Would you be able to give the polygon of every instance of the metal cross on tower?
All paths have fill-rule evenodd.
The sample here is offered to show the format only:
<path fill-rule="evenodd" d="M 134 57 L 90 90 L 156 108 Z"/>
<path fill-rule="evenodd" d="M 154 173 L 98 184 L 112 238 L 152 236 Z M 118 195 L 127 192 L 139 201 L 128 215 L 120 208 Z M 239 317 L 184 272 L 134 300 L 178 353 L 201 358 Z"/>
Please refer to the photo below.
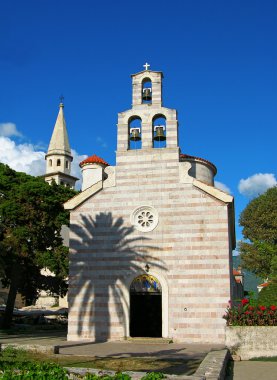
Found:
<path fill-rule="evenodd" d="M 145 67 L 145 70 L 148 70 L 148 67 L 150 67 L 150 63 L 149 65 L 147 62 L 142 66 Z"/>

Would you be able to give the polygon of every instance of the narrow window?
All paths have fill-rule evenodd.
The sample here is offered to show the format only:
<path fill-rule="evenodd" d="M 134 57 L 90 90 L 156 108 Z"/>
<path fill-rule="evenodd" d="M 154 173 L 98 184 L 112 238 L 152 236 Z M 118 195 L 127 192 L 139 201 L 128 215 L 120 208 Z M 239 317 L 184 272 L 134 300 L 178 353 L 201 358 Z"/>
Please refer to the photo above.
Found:
<path fill-rule="evenodd" d="M 59 158 L 57 161 L 57 166 L 61 166 L 61 160 Z"/>
<path fill-rule="evenodd" d="M 50 159 L 49 162 L 49 166 L 52 167 L 52 159 Z"/>
<path fill-rule="evenodd" d="M 69 166 L 69 163 L 66 159 L 66 167 L 68 170 Z"/>

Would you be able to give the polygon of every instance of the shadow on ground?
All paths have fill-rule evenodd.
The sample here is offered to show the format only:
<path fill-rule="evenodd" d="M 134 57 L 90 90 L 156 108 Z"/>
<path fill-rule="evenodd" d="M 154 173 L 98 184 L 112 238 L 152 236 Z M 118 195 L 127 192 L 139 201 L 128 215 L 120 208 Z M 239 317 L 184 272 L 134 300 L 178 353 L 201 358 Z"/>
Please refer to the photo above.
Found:
<path fill-rule="evenodd" d="M 99 343 L 97 342 L 66 342 L 66 332 L 60 331 L 36 331 L 35 333 L 13 334 L 4 334 L 0 332 L 0 343 L 5 345 L 14 344 L 20 345 L 24 348 L 28 345 L 35 345 L 37 350 L 36 355 L 37 360 L 41 360 L 40 345 L 43 351 L 46 346 L 52 348 L 55 346 L 59 346 L 59 355 L 55 355 L 50 353 L 43 354 L 43 360 L 54 361 L 65 367 L 76 367 L 102 369 L 118 371 L 161 372 L 167 374 L 186 375 L 190 375 L 194 373 L 208 352 L 220 349 L 222 349 L 222 346 L 204 344 L 152 343 L 137 343 L 125 341 Z M 232 376 L 227 379 L 231 380 Z"/>

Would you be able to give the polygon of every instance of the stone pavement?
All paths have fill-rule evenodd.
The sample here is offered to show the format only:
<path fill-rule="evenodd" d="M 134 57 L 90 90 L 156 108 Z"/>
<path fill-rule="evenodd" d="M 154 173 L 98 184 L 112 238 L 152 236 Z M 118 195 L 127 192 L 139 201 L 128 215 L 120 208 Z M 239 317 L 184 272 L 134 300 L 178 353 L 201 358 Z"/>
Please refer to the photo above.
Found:
<path fill-rule="evenodd" d="M 106 342 L 102 343 L 86 342 L 71 342 L 66 340 L 66 332 L 54 331 L 44 331 L 46 332 L 34 333 L 14 334 L 12 335 L 0 334 L 0 342 L 4 348 L 8 344 L 16 345 L 41 346 L 50 350 L 54 346 L 59 348 L 58 350 L 60 354 L 77 355 L 83 355 L 95 357 L 107 357 L 111 356 L 120 357 L 143 357 L 156 356 L 160 358 L 170 358 L 174 359 L 185 358 L 204 358 L 205 355 L 212 350 L 218 350 L 224 348 L 224 345 L 199 344 L 171 343 L 156 343 L 151 340 L 144 340 L 140 342 L 128 341 Z"/>
<path fill-rule="evenodd" d="M 82 355 L 101 358 L 108 357 L 144 357 L 162 359 L 184 359 L 184 361 L 195 359 L 205 359 L 201 364 L 194 376 L 181 376 L 182 379 L 196 380 L 213 379 L 223 379 L 223 377 L 214 377 L 215 374 L 222 372 L 222 363 L 226 361 L 226 351 L 222 345 L 198 344 L 172 343 L 156 341 L 152 339 L 149 340 L 145 339 L 139 342 L 133 341 L 125 341 L 98 343 L 88 342 L 67 342 L 65 333 L 45 331 L 45 333 L 4 335 L 0 333 L 0 343 L 3 348 L 11 344 L 17 346 L 27 349 L 33 349 L 42 352 L 49 351 L 66 355 Z M 143 376 L 143 373 L 133 373 L 132 376 L 135 380 Z M 205 372 L 209 373 L 210 377 L 205 375 Z M 167 377 L 170 380 L 174 375 Z"/>
<path fill-rule="evenodd" d="M 271 362 L 249 361 L 234 361 L 233 375 L 226 377 L 226 380 L 277 380 L 277 362 Z"/>
<path fill-rule="evenodd" d="M 59 352 L 61 354 L 73 354 L 103 357 L 153 357 L 174 359 L 185 358 L 204 358 L 207 353 L 214 349 L 218 349 L 223 348 L 223 346 L 203 344 L 204 345 L 177 343 L 164 344 L 162 343 L 159 344 L 143 342 L 139 343 L 120 341 L 119 342 L 89 343 L 68 342 L 60 347 Z"/>
<path fill-rule="evenodd" d="M 11 344 L 20 346 L 31 347 L 53 351 L 54 346 L 59 347 L 60 354 L 75 355 L 82 355 L 102 357 L 114 356 L 115 357 L 150 357 L 180 359 L 178 358 L 192 359 L 203 358 L 206 356 L 206 362 L 208 358 L 206 354 L 212 350 L 215 350 L 215 356 L 220 354 L 223 350 L 223 346 L 203 344 L 182 344 L 172 343 L 168 344 L 164 343 L 157 344 L 141 342 L 137 343 L 125 341 L 119 342 L 91 343 L 92 342 L 70 342 L 66 341 L 66 332 L 54 331 L 46 331 L 40 333 L 20 334 L 8 335 L 4 334 L 0 334 L 0 343 L 3 349 L 7 345 Z M 226 380 L 277 380 L 277 362 L 266 362 L 243 361 L 239 362 L 234 362 L 233 374 L 226 378 Z M 211 361 L 213 365 L 207 364 L 211 367 L 220 367 L 220 363 L 214 357 Z M 220 377 L 211 377 L 214 379 Z"/>
<path fill-rule="evenodd" d="M 67 331 L 46 331 L 41 332 L 19 333 L 11 334 L 13 335 L 0 333 L 0 344 L 5 345 L 11 344 L 28 345 L 41 345 L 46 347 L 50 347 L 55 345 L 64 344 L 68 341 L 66 341 Z"/>

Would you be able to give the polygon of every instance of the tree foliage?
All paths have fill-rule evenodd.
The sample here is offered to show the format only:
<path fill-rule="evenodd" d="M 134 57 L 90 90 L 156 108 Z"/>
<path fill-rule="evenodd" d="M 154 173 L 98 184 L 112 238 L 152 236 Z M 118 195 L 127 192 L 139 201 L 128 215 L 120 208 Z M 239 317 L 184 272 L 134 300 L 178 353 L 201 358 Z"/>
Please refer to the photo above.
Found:
<path fill-rule="evenodd" d="M 245 239 L 240 245 L 240 250 L 243 262 L 243 266 L 257 275 L 264 278 L 273 277 L 277 276 L 277 266 L 275 261 L 277 256 L 277 187 L 274 187 L 267 190 L 267 192 L 261 195 L 250 202 L 240 216 L 240 224 L 243 228 L 242 232 Z"/>
<path fill-rule="evenodd" d="M 262 305 L 268 306 L 273 305 L 277 305 L 277 282 L 270 282 L 268 286 L 263 288 L 258 295 L 258 303 Z"/>
<path fill-rule="evenodd" d="M 9 325 L 16 295 L 18 291 L 30 302 L 37 297 L 39 290 L 48 290 L 62 295 L 67 291 L 64 279 L 67 273 L 67 248 L 63 246 L 63 241 L 61 235 L 61 226 L 69 223 L 69 215 L 63 208 L 63 203 L 75 194 L 74 191 L 54 183 L 50 186 L 43 178 L 30 176 L 24 173 L 15 172 L 6 165 L 0 164 L 0 263 L 1 267 L 0 276 L 3 285 L 9 288 L 9 292 L 4 323 L 4 327 Z M 47 268 L 56 275 L 51 278 L 41 275 L 41 268 Z"/>

